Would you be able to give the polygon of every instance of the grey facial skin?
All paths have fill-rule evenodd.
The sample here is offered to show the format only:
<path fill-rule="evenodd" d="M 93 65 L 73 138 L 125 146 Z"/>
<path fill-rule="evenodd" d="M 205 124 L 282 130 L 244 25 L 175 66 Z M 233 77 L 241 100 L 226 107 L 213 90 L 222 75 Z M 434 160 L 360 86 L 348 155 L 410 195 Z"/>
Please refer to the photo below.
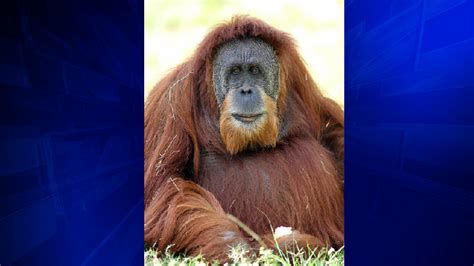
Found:
<path fill-rule="evenodd" d="M 263 94 L 267 94 L 276 101 L 278 97 L 279 89 L 279 68 L 278 59 L 273 49 L 270 45 L 259 39 L 253 38 L 247 38 L 226 43 L 220 47 L 215 56 L 213 63 L 213 81 L 215 85 L 214 89 L 218 104 L 221 106 L 226 96 L 232 96 L 231 109 L 234 118 L 242 122 L 249 122 L 265 112 L 264 107 Z"/>

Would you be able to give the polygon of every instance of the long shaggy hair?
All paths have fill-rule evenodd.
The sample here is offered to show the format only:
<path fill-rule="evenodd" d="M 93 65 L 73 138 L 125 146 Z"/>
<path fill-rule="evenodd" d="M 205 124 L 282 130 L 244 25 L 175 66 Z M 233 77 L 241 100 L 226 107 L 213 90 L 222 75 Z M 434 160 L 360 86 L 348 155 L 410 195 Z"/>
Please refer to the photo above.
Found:
<path fill-rule="evenodd" d="M 145 166 L 144 187 L 145 209 L 145 242 L 157 244 L 157 250 L 163 250 L 168 244 L 173 244 L 172 250 L 195 254 L 202 252 L 207 258 L 224 258 L 221 253 L 232 240 L 225 232 L 240 232 L 238 226 L 226 217 L 226 213 L 233 214 L 262 236 L 270 232 L 269 221 L 275 227 L 281 225 L 290 226 L 301 232 L 301 239 L 313 239 L 306 241 L 320 245 L 343 245 L 343 161 L 344 157 L 343 130 L 343 112 L 336 103 L 322 96 L 316 84 L 309 74 L 289 35 L 276 29 L 257 19 L 244 16 L 236 16 L 231 21 L 215 27 L 204 39 L 190 58 L 178 66 L 157 84 L 148 97 L 145 108 Z M 259 38 L 273 47 L 279 60 L 280 74 L 278 102 L 268 103 L 271 119 L 264 125 L 253 143 L 244 132 L 235 130 L 225 111 L 225 106 L 220 110 L 214 94 L 212 76 L 212 62 L 217 49 L 226 42 L 249 37 Z M 275 147 L 255 152 L 240 152 L 261 144 Z"/>
<path fill-rule="evenodd" d="M 278 115 L 276 105 L 272 98 L 259 89 L 259 93 L 261 93 L 264 99 L 264 104 L 266 110 L 262 117 L 257 118 L 256 125 L 248 128 L 238 123 L 233 119 L 231 110 L 229 106 L 233 100 L 232 95 L 228 95 L 225 99 L 221 108 L 220 129 L 221 136 L 228 152 L 233 155 L 244 150 L 252 150 L 260 147 L 275 146 L 277 139 L 279 126 Z"/>

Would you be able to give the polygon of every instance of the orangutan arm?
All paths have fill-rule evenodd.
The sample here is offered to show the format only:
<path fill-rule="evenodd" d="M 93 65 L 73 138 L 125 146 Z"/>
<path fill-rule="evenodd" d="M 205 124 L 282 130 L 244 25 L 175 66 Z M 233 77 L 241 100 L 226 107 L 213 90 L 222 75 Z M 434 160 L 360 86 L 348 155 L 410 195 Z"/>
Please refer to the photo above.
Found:
<path fill-rule="evenodd" d="M 247 245 L 244 237 L 236 224 L 229 220 L 218 202 L 213 195 L 198 185 L 191 181 L 186 181 L 180 178 L 171 179 L 158 190 L 156 197 L 145 210 L 145 242 L 150 243 L 157 241 L 156 246 L 158 251 L 163 251 L 171 244 L 171 252 L 184 252 L 188 255 L 194 256 L 200 254 L 204 254 L 206 259 L 210 261 L 214 260 L 227 261 L 230 247 L 238 245 Z"/>
<path fill-rule="evenodd" d="M 343 178 L 344 174 L 344 116 L 343 112 L 341 108 L 337 103 L 332 100 L 328 98 L 323 98 L 322 103 L 322 110 L 323 108 L 321 124 L 322 128 L 322 133 L 321 140 L 322 144 L 328 148 L 333 152 L 336 162 L 336 166 L 338 171 Z"/>

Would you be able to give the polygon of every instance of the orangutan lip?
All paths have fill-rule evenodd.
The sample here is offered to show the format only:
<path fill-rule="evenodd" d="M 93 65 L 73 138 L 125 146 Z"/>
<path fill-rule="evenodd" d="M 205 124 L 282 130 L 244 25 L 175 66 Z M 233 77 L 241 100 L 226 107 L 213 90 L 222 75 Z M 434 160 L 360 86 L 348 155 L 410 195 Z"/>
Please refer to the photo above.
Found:
<path fill-rule="evenodd" d="M 255 114 L 239 114 L 235 113 L 231 115 L 236 119 L 242 122 L 246 122 L 247 123 L 252 122 L 256 120 L 261 116 L 263 115 L 263 113 Z"/>

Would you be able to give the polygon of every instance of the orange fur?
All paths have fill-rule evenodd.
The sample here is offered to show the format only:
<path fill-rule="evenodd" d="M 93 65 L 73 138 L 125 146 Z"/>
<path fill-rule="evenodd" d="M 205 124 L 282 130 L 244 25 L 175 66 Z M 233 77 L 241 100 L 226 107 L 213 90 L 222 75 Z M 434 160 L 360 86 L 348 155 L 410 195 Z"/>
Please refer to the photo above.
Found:
<path fill-rule="evenodd" d="M 278 120 L 277 116 L 276 105 L 272 98 L 264 93 L 262 93 L 266 110 L 264 117 L 261 117 L 259 122 L 254 126 L 249 129 L 238 124 L 237 125 L 229 110 L 229 106 L 232 101 L 232 95 L 227 96 L 223 103 L 220 121 L 220 131 L 222 139 L 228 152 L 233 155 L 244 150 L 253 150 L 258 147 L 274 147 L 276 144 L 278 133 Z"/>
<path fill-rule="evenodd" d="M 241 16 L 233 18 L 230 22 L 219 25 L 208 34 L 197 48 L 193 56 L 178 66 L 157 84 L 148 97 L 145 109 L 145 170 L 144 181 L 145 217 L 145 243 L 156 244 L 157 251 L 163 251 L 167 246 L 172 245 L 172 251 L 195 255 L 202 253 L 208 259 L 220 259 L 226 262 L 229 247 L 238 244 L 254 245 L 232 220 L 227 218 L 226 213 L 231 213 L 262 237 L 270 233 L 270 226 L 289 226 L 301 233 L 296 237 L 304 243 L 312 243 L 316 246 L 331 245 L 337 247 L 344 244 L 344 208 L 343 185 L 344 139 L 344 116 L 341 108 L 331 100 L 324 97 L 308 72 L 289 35 L 276 29 L 257 19 Z M 216 51 L 224 42 L 247 37 L 259 38 L 268 43 L 274 48 L 280 64 L 280 94 L 276 103 L 266 99 L 267 119 L 251 133 L 240 130 L 230 122 L 226 104 L 220 110 L 215 97 L 212 82 L 212 62 Z M 257 146 L 274 147 L 270 149 L 248 150 Z"/>

